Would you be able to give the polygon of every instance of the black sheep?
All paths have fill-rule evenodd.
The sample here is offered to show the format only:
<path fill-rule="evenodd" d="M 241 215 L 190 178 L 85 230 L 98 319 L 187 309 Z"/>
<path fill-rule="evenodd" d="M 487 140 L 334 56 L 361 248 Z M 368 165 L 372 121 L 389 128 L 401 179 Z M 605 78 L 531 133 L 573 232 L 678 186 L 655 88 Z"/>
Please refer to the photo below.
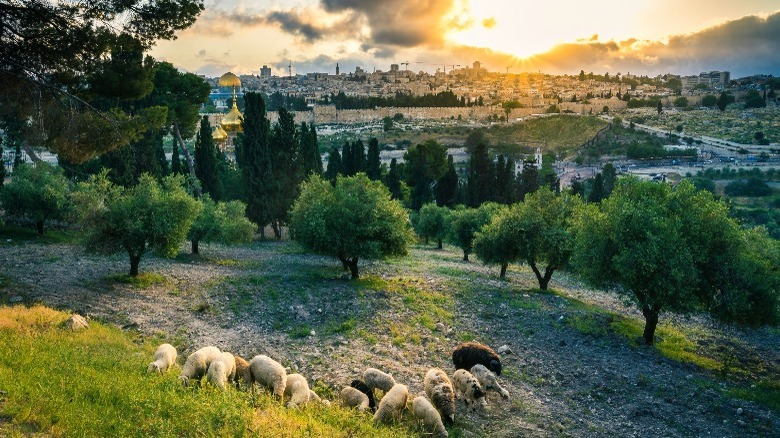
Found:
<path fill-rule="evenodd" d="M 358 380 L 356 379 L 351 382 L 350 386 L 358 390 L 363 393 L 368 397 L 369 403 L 369 407 L 372 412 L 376 412 L 376 403 L 374 397 L 373 390 L 366 385 L 362 380 Z"/>
<path fill-rule="evenodd" d="M 457 346 L 452 355 L 452 359 L 456 369 L 462 369 L 469 370 L 475 365 L 482 364 L 497 375 L 501 375 L 502 368 L 500 356 L 491 348 L 477 342 L 466 342 Z"/>

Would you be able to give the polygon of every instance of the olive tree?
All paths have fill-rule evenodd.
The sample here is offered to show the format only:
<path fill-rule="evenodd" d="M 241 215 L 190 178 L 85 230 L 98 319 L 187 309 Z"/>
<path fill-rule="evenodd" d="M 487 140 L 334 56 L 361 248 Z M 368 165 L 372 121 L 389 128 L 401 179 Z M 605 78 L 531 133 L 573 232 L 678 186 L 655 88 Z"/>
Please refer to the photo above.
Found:
<path fill-rule="evenodd" d="M 201 200 L 203 207 L 199 214 L 190 228 L 187 237 L 191 242 L 192 254 L 199 254 L 199 242 L 217 242 L 227 244 L 232 244 L 250 241 L 258 228 L 245 215 L 246 205 L 241 201 L 219 202 L 214 202 L 207 193 Z"/>
<path fill-rule="evenodd" d="M 460 206 L 451 212 L 449 241 L 461 248 L 463 252 L 463 261 L 469 261 L 469 255 L 473 249 L 473 242 L 475 234 L 485 225 L 489 223 L 494 213 L 504 208 L 500 204 L 488 202 L 483 204 L 478 208 L 468 208 Z"/>
<path fill-rule="evenodd" d="M 180 175 L 168 176 L 160 184 L 148 174 L 141 175 L 138 185 L 128 188 L 113 185 L 107 178 L 107 174 L 103 172 L 80 185 L 80 189 L 76 196 L 82 215 L 81 220 L 86 232 L 85 243 L 87 251 L 108 254 L 126 251 L 130 259 L 130 276 L 137 276 L 141 257 L 150 250 L 162 256 L 171 257 L 175 256 L 186 238 L 188 231 L 202 209 L 202 204 L 190 196 L 183 187 L 184 181 Z"/>
<path fill-rule="evenodd" d="M 358 263 L 359 259 L 374 259 L 396 255 L 406 255 L 407 244 L 413 240 L 413 234 L 407 212 L 397 200 L 392 200 L 389 191 L 381 182 L 372 181 L 363 173 L 350 177 L 338 176 L 335 187 L 315 174 L 302 184 L 300 196 L 293 205 L 290 216 L 290 230 L 293 239 L 312 252 L 337 257 L 349 271 L 353 279 L 359 278 Z"/>
<path fill-rule="evenodd" d="M 684 180 L 674 188 L 669 185 L 627 178 L 619 180 L 612 195 L 599 205 L 590 204 L 581 207 L 575 215 L 575 244 L 572 262 L 577 271 L 593 284 L 610 287 L 634 301 L 641 310 L 646 321 L 643 336 L 645 344 L 652 345 L 660 314 L 664 311 L 687 312 L 701 310 L 723 315 L 725 319 L 737 320 L 749 310 L 759 310 L 763 305 L 773 309 L 767 316 L 777 315 L 777 270 L 766 264 L 765 256 L 760 256 L 755 244 L 756 238 L 728 217 L 728 205 L 714 199 L 712 193 L 697 190 L 689 181 Z M 730 300 L 753 300 L 747 307 L 734 305 Z"/>
<path fill-rule="evenodd" d="M 43 234 L 45 222 L 49 220 L 58 220 L 66 218 L 69 210 L 69 183 L 60 169 L 44 162 L 39 162 L 33 165 L 21 164 L 15 167 L 11 181 L 3 187 L 0 193 L 0 200 L 7 216 L 25 218 L 35 223 L 38 234 Z"/>
<path fill-rule="evenodd" d="M 437 248 L 442 250 L 442 242 L 449 232 L 449 225 L 451 213 L 449 208 L 436 206 L 436 203 L 429 203 L 422 206 L 417 214 L 414 223 L 414 227 L 417 234 L 425 238 L 427 244 L 430 237 L 437 241 Z"/>

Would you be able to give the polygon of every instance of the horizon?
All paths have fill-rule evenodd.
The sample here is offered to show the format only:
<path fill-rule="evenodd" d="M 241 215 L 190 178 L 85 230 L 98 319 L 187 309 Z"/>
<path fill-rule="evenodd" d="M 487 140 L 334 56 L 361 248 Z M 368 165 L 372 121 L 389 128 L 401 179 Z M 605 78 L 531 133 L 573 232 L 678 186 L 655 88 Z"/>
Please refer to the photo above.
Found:
<path fill-rule="evenodd" d="M 177 40 L 160 42 L 151 52 L 157 59 L 170 62 L 180 69 L 213 77 L 228 71 L 238 74 L 257 74 L 263 65 L 286 72 L 288 63 L 294 65 L 293 75 L 314 72 L 333 73 L 338 62 L 342 72 L 354 71 L 358 65 L 369 73 L 374 69 L 388 71 L 391 64 L 405 65 L 409 70 L 433 73 L 438 69 L 462 68 L 479 60 L 489 71 L 515 73 L 529 72 L 559 75 L 584 72 L 653 76 L 670 73 L 685 76 L 713 70 L 730 71 L 735 78 L 761 74 L 780 75 L 780 58 L 776 52 L 776 41 L 780 40 L 780 6 L 776 0 L 748 0 L 740 3 L 692 1 L 679 5 L 671 0 L 621 2 L 617 0 L 595 0 L 586 4 L 562 0 L 540 4 L 507 0 L 447 0 L 419 3 L 412 0 L 363 1 L 345 0 L 221 1 L 207 0 L 202 14 L 191 28 L 179 32 Z"/>

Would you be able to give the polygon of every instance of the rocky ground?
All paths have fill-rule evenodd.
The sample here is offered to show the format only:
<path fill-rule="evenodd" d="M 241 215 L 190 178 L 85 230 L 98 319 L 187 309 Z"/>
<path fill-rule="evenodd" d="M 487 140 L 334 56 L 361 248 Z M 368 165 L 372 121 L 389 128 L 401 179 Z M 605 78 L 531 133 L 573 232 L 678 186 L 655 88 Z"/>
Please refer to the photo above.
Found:
<path fill-rule="evenodd" d="M 5 287 L 0 288 L 0 302 L 36 302 L 67 309 L 138 332 L 151 342 L 168 341 L 178 346 L 181 356 L 209 343 L 247 358 L 265 353 L 306 375 L 320 393 L 332 396 L 369 365 L 389 371 L 415 394 L 423 391 L 422 379 L 428 368 L 438 366 L 452 373 L 451 351 L 460 341 L 474 339 L 495 347 L 506 346 L 512 351 L 503 355 L 505 373 L 499 379 L 512 395 L 508 402 L 491 393 L 488 412 L 469 413 L 461 402 L 451 436 L 780 436 L 780 415 L 765 406 L 733 397 L 733 390 L 756 382 L 780 380 L 780 331 L 774 328 L 752 330 L 716 325 L 707 319 L 662 315 L 662 322 L 687 334 L 702 351 L 724 351 L 720 371 L 707 371 L 695 365 L 665 358 L 654 348 L 642 347 L 608 329 L 615 316 L 639 319 L 639 314 L 612 294 L 591 290 L 566 275 L 555 275 L 551 286 L 557 293 L 535 292 L 533 274 L 521 267 L 510 268 L 507 281 L 498 281 L 496 269 L 461 261 L 458 251 L 414 247 L 409 257 L 363 265 L 360 282 L 345 280 L 335 260 L 302 253 L 295 244 L 268 242 L 235 248 L 204 246 L 200 257 L 183 255 L 172 261 L 148 256 L 141 263 L 141 271 L 157 274 L 163 280 L 142 289 L 117 280 L 129 267 L 126 257 L 89 256 L 70 244 L 0 243 L 0 261 Z M 751 371 L 747 374 L 730 371 L 743 368 Z"/>

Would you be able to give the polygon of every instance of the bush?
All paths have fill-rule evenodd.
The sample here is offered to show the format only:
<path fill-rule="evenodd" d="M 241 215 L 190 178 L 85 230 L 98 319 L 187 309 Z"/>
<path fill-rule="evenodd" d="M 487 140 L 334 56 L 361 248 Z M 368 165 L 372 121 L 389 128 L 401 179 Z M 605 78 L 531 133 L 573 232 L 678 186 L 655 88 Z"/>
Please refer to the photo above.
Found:
<path fill-rule="evenodd" d="M 726 194 L 733 197 L 739 196 L 752 197 L 758 197 L 770 195 L 774 191 L 763 181 L 756 177 L 752 177 L 745 180 L 739 180 L 731 182 L 724 189 Z"/>
<path fill-rule="evenodd" d="M 60 169 L 43 162 L 39 162 L 34 165 L 22 164 L 16 166 L 11 181 L 0 190 L 0 200 L 7 216 L 16 217 L 32 221 L 36 226 L 39 235 L 44 234 L 44 225 L 46 221 L 66 219 L 70 210 L 70 202 L 68 198 L 70 185 Z"/>

